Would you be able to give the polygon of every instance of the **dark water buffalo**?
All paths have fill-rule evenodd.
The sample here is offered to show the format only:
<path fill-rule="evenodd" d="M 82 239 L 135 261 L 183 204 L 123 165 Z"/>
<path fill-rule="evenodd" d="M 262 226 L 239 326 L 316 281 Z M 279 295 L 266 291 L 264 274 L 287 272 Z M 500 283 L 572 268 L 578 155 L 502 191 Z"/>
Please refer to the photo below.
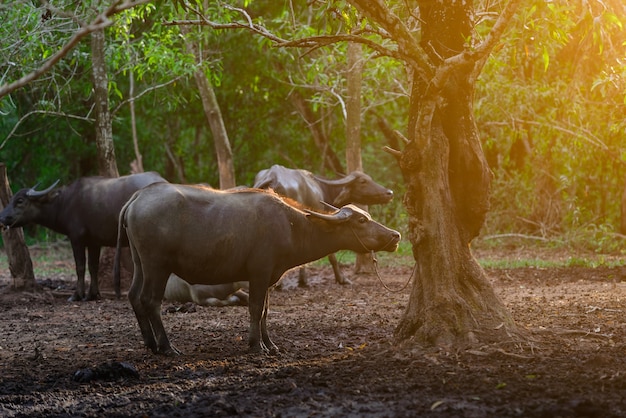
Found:
<path fill-rule="evenodd" d="M 167 282 L 163 299 L 166 300 L 182 302 L 182 303 L 191 302 L 203 306 L 217 306 L 244 305 L 248 305 L 248 294 L 249 286 L 248 282 L 237 282 L 212 285 L 199 284 L 191 285 L 179 277 L 171 273 Z"/>
<path fill-rule="evenodd" d="M 270 168 L 260 171 L 255 178 L 254 188 L 271 189 L 277 193 L 295 200 L 309 208 L 320 211 L 325 209 L 323 202 L 339 207 L 350 203 L 368 205 L 389 203 L 393 198 L 393 192 L 373 181 L 371 177 L 361 172 L 355 171 L 340 179 L 330 180 L 317 176 L 306 170 L 286 168 L 280 165 L 274 165 Z M 330 254 L 328 258 L 332 266 L 337 284 L 350 284 L 348 280 L 343 277 L 336 258 L 334 254 Z M 301 267 L 299 274 L 299 286 L 307 286 L 305 268 Z"/>
<path fill-rule="evenodd" d="M 124 228 L 129 241 L 134 267 L 134 275 L 129 295 L 146 346 L 155 353 L 174 355 L 179 352 L 171 346 L 164 329 L 160 313 L 160 308 L 167 282 L 172 272 L 191 284 L 217 284 L 244 281 L 249 281 L 249 311 L 250 315 L 249 346 L 251 352 L 278 351 L 269 336 L 266 326 L 269 297 L 268 288 L 277 282 L 288 269 L 315 260 L 342 249 L 358 252 L 381 251 L 395 251 L 400 240 L 400 234 L 372 220 L 368 213 L 352 205 L 348 205 L 329 215 L 295 208 L 274 193 L 260 190 L 244 190 L 218 191 L 205 187 L 168 184 L 154 184 L 137 192 L 120 212 L 119 238 L 123 240 Z"/>
<path fill-rule="evenodd" d="M 58 182 L 45 190 L 38 191 L 33 188 L 19 190 L 0 214 L 0 223 L 8 228 L 21 227 L 31 223 L 41 225 L 69 237 L 76 265 L 77 287 L 70 300 L 94 300 L 99 298 L 98 271 L 101 246 L 115 247 L 117 242 L 117 226 L 120 210 L 134 192 L 149 184 L 166 181 L 156 171 L 114 178 L 94 177 L 83 177 L 64 187 L 54 188 Z M 84 283 L 87 259 L 91 281 L 89 291 L 86 295 Z M 88 256 L 86 260 L 86 249 Z"/>

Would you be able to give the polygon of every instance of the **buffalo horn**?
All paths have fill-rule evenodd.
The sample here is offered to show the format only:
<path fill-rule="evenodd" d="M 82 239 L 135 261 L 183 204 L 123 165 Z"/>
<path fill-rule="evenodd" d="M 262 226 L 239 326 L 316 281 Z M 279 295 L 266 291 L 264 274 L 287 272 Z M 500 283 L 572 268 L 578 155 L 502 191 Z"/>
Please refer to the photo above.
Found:
<path fill-rule="evenodd" d="M 334 180 L 330 180 L 321 178 L 316 176 L 316 180 L 317 180 L 323 183 L 333 185 L 345 185 L 350 183 L 356 179 L 356 175 L 354 173 L 350 173 L 350 174 L 342 178 Z"/>
<path fill-rule="evenodd" d="M 340 209 L 322 200 L 321 199 L 320 203 L 329 209 L 335 211 L 339 211 Z"/>
<path fill-rule="evenodd" d="M 60 180 L 58 178 L 58 180 L 54 182 L 51 186 L 44 190 L 40 191 L 35 190 L 39 183 L 38 183 L 29 190 L 26 195 L 29 197 L 40 197 L 45 195 L 53 189 L 58 184 Z"/>
<path fill-rule="evenodd" d="M 316 217 L 330 222 L 340 223 L 348 220 L 352 214 L 352 209 L 344 207 L 337 212 L 330 214 L 325 214 L 309 210 L 304 211 L 310 216 Z"/>

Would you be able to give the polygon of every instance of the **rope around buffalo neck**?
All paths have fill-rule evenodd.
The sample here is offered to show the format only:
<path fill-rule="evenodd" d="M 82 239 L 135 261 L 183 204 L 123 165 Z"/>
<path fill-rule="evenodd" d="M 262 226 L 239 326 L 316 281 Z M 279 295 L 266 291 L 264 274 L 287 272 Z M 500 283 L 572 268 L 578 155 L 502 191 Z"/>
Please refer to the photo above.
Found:
<path fill-rule="evenodd" d="M 366 251 L 366 252 L 370 252 L 373 261 L 374 267 L 375 272 L 378 279 L 385 289 L 391 292 L 397 293 L 402 291 L 406 289 L 414 276 L 417 270 L 417 263 L 415 263 L 415 266 L 411 274 L 405 284 L 401 288 L 396 290 L 391 288 L 386 284 L 385 284 L 380 275 L 378 269 L 378 261 L 375 255 L 375 251 L 368 248 L 356 233 L 352 227 L 350 227 L 353 234 L 361 245 Z M 384 248 L 392 242 L 393 238 L 391 238 L 383 248 Z"/>
<path fill-rule="evenodd" d="M 416 262 L 413 270 L 406 282 L 402 287 L 398 289 L 394 289 L 390 288 L 387 284 L 385 284 L 380 275 L 377 266 L 378 261 L 373 250 L 372 249 L 371 254 L 374 264 L 374 268 L 378 279 L 385 289 L 391 292 L 397 293 L 402 291 L 406 289 L 411 281 L 415 275 L 417 271 L 417 262 Z"/>

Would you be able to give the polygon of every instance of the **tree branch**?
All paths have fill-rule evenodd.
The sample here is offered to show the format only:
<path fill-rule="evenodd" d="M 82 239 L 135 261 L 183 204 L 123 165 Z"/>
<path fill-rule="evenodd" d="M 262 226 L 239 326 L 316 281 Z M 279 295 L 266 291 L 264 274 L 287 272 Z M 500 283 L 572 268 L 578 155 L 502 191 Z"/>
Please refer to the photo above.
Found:
<path fill-rule="evenodd" d="M 471 79 L 475 79 L 481 71 L 483 66 L 492 50 L 501 37 L 515 13 L 522 0 L 510 0 L 498 18 L 492 29 L 483 42 L 477 45 L 472 48 L 468 47 L 465 51 L 446 59 L 443 63 L 437 70 L 436 74 L 432 77 L 430 88 L 437 89 L 441 88 L 447 79 L 454 70 L 460 66 L 472 65 L 473 67 Z"/>
<path fill-rule="evenodd" d="M 184 77 L 182 76 L 178 76 L 164 83 L 152 86 L 145 89 L 141 92 L 133 97 L 125 100 L 119 103 L 111 113 L 114 115 L 124 106 L 131 101 L 135 101 L 140 98 L 144 95 L 148 93 L 157 89 L 162 88 L 174 83 Z"/>
<path fill-rule="evenodd" d="M 148 3 L 151 0 L 117 0 L 112 3 L 110 7 L 96 17 L 93 22 L 80 28 L 61 49 L 51 56 L 42 66 L 12 83 L 6 84 L 0 86 L 0 98 L 5 96 L 18 89 L 37 79 L 52 68 L 76 46 L 80 40 L 91 33 L 106 28 L 114 23 L 109 18 L 114 15 L 123 11 L 142 4 Z"/>
<path fill-rule="evenodd" d="M 511 118 L 514 124 L 538 126 L 539 127 L 546 127 L 550 129 L 554 129 L 563 133 L 579 138 L 604 151 L 611 151 L 608 145 L 607 145 L 599 138 L 591 132 L 581 127 L 574 127 L 579 131 L 560 126 L 552 122 L 543 122 L 531 120 L 526 120 L 515 118 Z M 510 125 L 510 122 L 499 122 L 493 121 L 484 123 L 485 126 L 506 126 Z"/>
<path fill-rule="evenodd" d="M 0 150 L 4 148 L 4 147 L 8 141 L 13 135 L 22 122 L 26 119 L 32 115 L 37 114 L 41 114 L 54 116 L 58 116 L 75 119 L 86 121 L 93 123 L 95 120 L 92 118 L 74 115 L 68 114 L 61 112 L 41 110 L 33 110 L 22 116 L 17 122 L 13 128 L 5 138 L 0 145 Z"/>
<path fill-rule="evenodd" d="M 381 26 L 398 43 L 398 48 L 404 59 L 419 75 L 423 80 L 427 82 L 434 76 L 435 68 L 425 52 L 406 25 L 402 21 L 399 17 L 392 13 L 383 0 L 349 0 L 350 3 L 374 22 Z"/>

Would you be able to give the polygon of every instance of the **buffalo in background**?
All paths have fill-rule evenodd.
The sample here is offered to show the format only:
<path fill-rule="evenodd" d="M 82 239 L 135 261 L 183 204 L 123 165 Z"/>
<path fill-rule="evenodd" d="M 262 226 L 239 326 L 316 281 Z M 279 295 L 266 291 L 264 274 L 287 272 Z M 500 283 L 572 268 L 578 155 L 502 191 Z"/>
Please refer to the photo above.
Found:
<path fill-rule="evenodd" d="M 300 169 L 292 169 L 279 165 L 274 165 L 270 169 L 261 170 L 255 177 L 254 188 L 271 189 L 280 195 L 290 198 L 302 204 L 306 207 L 318 211 L 326 210 L 326 204 L 338 207 L 351 203 L 365 205 L 384 204 L 390 202 L 393 198 L 394 192 L 374 182 L 370 176 L 357 170 L 337 180 L 330 180 L 317 176 L 306 170 Z M 330 254 L 328 258 L 332 266 L 336 282 L 340 284 L 347 284 L 351 283 L 343 275 L 340 269 L 335 254 Z M 306 286 L 306 271 L 303 265 L 299 273 L 299 286 Z"/>
<path fill-rule="evenodd" d="M 71 301 L 86 300 L 94 300 L 99 298 L 98 272 L 101 247 L 115 247 L 117 242 L 118 219 L 121 208 L 136 191 L 150 184 L 167 181 L 154 171 L 115 178 L 96 177 L 83 177 L 66 186 L 55 189 L 58 181 L 45 190 L 37 191 L 35 187 L 22 189 L 16 193 L 0 214 L 0 224 L 7 228 L 16 228 L 31 224 L 38 224 L 69 237 L 76 266 L 77 283 L 76 290 L 70 298 Z M 85 282 L 86 262 L 87 260 L 91 280 L 89 292 L 85 295 Z M 116 292 L 119 296 L 119 285 L 116 283 Z M 88 256 L 86 260 L 86 249 Z M 127 246 L 123 241 L 122 245 Z"/>

